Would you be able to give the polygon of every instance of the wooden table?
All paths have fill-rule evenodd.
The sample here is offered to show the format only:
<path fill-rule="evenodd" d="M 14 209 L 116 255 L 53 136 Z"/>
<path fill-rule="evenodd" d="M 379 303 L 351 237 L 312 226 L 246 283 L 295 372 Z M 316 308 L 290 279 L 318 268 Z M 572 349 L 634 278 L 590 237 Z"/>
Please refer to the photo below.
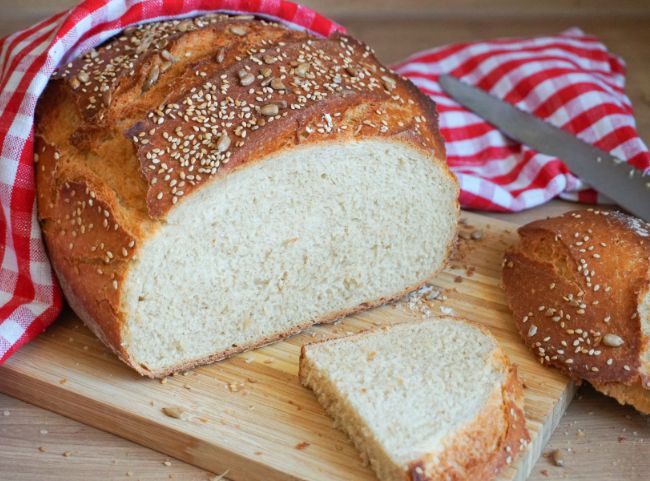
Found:
<path fill-rule="evenodd" d="M 390 63 L 418 50 L 447 43 L 500 36 L 535 35 L 558 32 L 571 26 L 577 26 L 600 37 L 612 51 L 624 57 L 628 66 L 628 93 L 635 107 L 639 129 L 646 142 L 650 140 L 650 4 L 642 0 L 595 0 L 591 1 L 573 0 L 491 0 L 489 8 L 483 0 L 392 0 L 320 0 L 303 2 L 336 19 L 354 34 L 374 47 L 382 60 Z M 208 480 L 214 475 L 130 442 L 6 396 L 0 394 L 0 479 L 10 481 L 166 480 L 173 479 L 188 481 Z M 529 481 L 552 479 L 603 481 L 638 481 L 650 479 L 650 419 L 601 396 L 588 387 L 583 387 L 560 424 L 546 451 L 561 449 L 565 460 L 565 468 L 554 467 L 548 460 L 540 459 Z M 5 35 L 76 2 L 70 0 L 22 0 L 18 2 L 0 0 L 0 35 Z M 566 211 L 577 206 L 566 202 L 554 201 L 542 207 L 518 214 L 494 215 L 518 223 Z"/>

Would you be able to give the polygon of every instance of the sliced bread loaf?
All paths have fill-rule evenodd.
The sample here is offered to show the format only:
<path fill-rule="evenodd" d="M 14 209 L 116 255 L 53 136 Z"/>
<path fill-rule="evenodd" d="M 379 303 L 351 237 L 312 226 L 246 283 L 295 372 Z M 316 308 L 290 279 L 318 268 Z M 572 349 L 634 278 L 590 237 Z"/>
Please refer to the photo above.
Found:
<path fill-rule="evenodd" d="M 523 390 L 514 368 L 493 337 L 483 329 L 465 321 L 441 318 L 424 322 L 410 323 L 303 346 L 300 365 L 300 382 L 314 391 L 319 401 L 335 420 L 337 426 L 348 434 L 364 459 L 369 462 L 381 481 L 426 480 L 490 480 L 516 456 L 529 439 L 523 412 Z"/>
<path fill-rule="evenodd" d="M 48 252 L 69 304 L 93 331 L 128 364 L 144 375 L 160 377 L 280 339 L 316 322 L 325 322 L 397 297 L 419 285 L 441 268 L 456 235 L 458 185 L 446 164 L 434 104 L 415 87 L 380 64 L 368 47 L 345 35 L 322 38 L 250 16 L 209 15 L 192 19 L 151 23 L 130 29 L 66 65 L 53 77 L 39 103 L 36 134 L 38 209 Z"/>

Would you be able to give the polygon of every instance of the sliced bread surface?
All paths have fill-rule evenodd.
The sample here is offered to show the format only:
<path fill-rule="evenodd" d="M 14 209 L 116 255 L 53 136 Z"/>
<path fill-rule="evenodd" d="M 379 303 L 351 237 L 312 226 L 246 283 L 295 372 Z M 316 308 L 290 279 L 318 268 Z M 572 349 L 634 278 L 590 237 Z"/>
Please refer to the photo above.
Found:
<path fill-rule="evenodd" d="M 523 390 L 514 368 L 493 337 L 481 328 L 465 321 L 451 318 L 440 318 L 422 322 L 408 323 L 303 346 L 300 365 L 300 381 L 314 391 L 319 401 L 334 419 L 337 426 L 348 434 L 357 448 L 382 481 L 413 480 L 490 480 L 513 459 L 529 440 L 523 412 Z"/>

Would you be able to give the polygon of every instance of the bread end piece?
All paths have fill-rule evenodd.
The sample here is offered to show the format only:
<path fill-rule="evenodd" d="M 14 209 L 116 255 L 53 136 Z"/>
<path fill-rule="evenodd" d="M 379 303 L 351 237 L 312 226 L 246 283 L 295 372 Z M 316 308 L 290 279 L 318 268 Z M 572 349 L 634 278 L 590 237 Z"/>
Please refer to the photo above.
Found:
<path fill-rule="evenodd" d="M 641 220 L 615 211 L 587 209 L 533 222 L 519 228 L 520 242 L 506 252 L 503 265 L 503 282 L 507 298 L 522 339 L 542 364 L 555 367 L 574 379 L 589 381 L 600 391 L 626 403 L 638 406 L 640 411 L 647 411 L 650 398 L 650 226 Z"/>
<path fill-rule="evenodd" d="M 337 426 L 348 434 L 364 461 L 368 462 L 381 481 L 491 480 L 525 448 L 530 440 L 523 410 L 523 387 L 507 357 L 487 330 L 470 322 L 449 318 L 441 318 L 428 321 L 403 324 L 303 346 L 300 363 L 300 381 L 314 391 L 319 402 L 334 419 Z M 476 374 L 479 363 L 489 367 L 489 379 L 480 389 L 476 387 L 480 377 L 468 381 L 467 391 L 461 396 L 455 387 L 454 376 L 472 370 Z M 447 349 L 452 352 L 456 348 L 477 357 L 462 363 L 457 353 L 446 360 L 437 343 L 446 338 Z M 452 420 L 435 428 L 436 416 Z M 403 420 L 400 416 L 400 404 L 406 406 Z M 463 409 L 455 410 L 452 405 L 464 405 Z M 442 377 L 452 382 L 447 384 L 441 382 Z M 477 404 L 470 402 L 477 399 L 482 400 Z M 381 398 L 372 397 L 379 393 Z"/>

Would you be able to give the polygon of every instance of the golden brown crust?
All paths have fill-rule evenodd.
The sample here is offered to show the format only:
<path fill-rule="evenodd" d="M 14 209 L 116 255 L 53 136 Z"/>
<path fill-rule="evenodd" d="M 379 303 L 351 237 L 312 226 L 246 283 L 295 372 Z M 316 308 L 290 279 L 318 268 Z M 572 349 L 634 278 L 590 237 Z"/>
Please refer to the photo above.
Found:
<path fill-rule="evenodd" d="M 301 143 L 328 140 L 352 140 L 357 137 L 401 137 L 425 149 L 442 150 L 437 132 L 435 110 L 409 89 L 409 82 L 391 73 L 377 61 L 366 46 L 346 36 L 337 35 L 328 39 L 317 39 L 306 36 L 293 42 L 259 49 L 249 48 L 250 55 L 226 68 L 214 69 L 214 62 L 203 62 L 195 67 L 205 80 L 203 86 L 194 90 L 180 87 L 181 95 L 170 98 L 127 132 L 134 142 L 142 172 L 148 182 L 147 205 L 151 217 L 163 217 L 174 204 L 204 184 L 224 176 L 252 160 Z"/>
<path fill-rule="evenodd" d="M 642 333 L 638 307 L 640 295 L 647 287 L 650 264 L 650 229 L 646 223 L 617 212 L 590 209 L 568 213 L 560 217 L 533 222 L 519 229 L 520 242 L 506 253 L 504 260 L 503 279 L 506 295 L 521 337 L 542 363 L 556 367 L 575 379 L 585 379 L 598 384 L 617 382 L 627 385 L 640 384 L 640 353 L 646 340 Z"/>
<path fill-rule="evenodd" d="M 620 383 L 591 383 L 594 388 L 600 392 L 615 399 L 622 405 L 632 405 L 638 412 L 645 414 L 650 414 L 650 390 L 645 388 L 639 383 L 628 386 Z"/>
<path fill-rule="evenodd" d="M 444 454 L 425 457 L 410 463 L 406 478 L 407 481 L 491 481 L 525 449 L 530 441 L 529 434 L 527 430 L 523 408 L 523 388 L 517 376 L 515 367 L 510 365 L 506 379 L 500 392 L 496 392 L 486 405 L 482 413 L 465 429 L 446 445 Z"/>
<path fill-rule="evenodd" d="M 210 15 L 189 20 L 153 23 L 129 30 L 65 66 L 53 78 L 38 104 L 35 151 L 38 155 L 37 186 L 39 217 L 52 262 L 75 311 L 120 357 L 144 375 L 161 376 L 173 370 L 153 373 L 130 362 L 120 343 L 124 314 L 121 310 L 122 282 L 140 246 L 157 231 L 170 209 L 192 191 L 271 154 L 305 143 L 386 137 L 435 154 L 451 180 L 453 176 L 444 163 L 444 149 L 433 104 L 410 83 L 385 69 L 366 46 L 344 35 L 323 39 L 279 25 L 245 16 Z M 256 343 L 172 369 L 179 370 L 215 360 L 293 334 L 303 326 Z M 184 158 L 195 142 L 201 144 L 188 161 Z M 278 115 L 269 115 L 268 104 L 278 105 Z M 210 104 L 225 102 L 224 109 L 210 110 Z M 218 166 L 207 158 L 217 152 Z M 194 98 L 202 91 L 202 102 Z M 324 319 L 340 317 L 342 312 Z"/>

